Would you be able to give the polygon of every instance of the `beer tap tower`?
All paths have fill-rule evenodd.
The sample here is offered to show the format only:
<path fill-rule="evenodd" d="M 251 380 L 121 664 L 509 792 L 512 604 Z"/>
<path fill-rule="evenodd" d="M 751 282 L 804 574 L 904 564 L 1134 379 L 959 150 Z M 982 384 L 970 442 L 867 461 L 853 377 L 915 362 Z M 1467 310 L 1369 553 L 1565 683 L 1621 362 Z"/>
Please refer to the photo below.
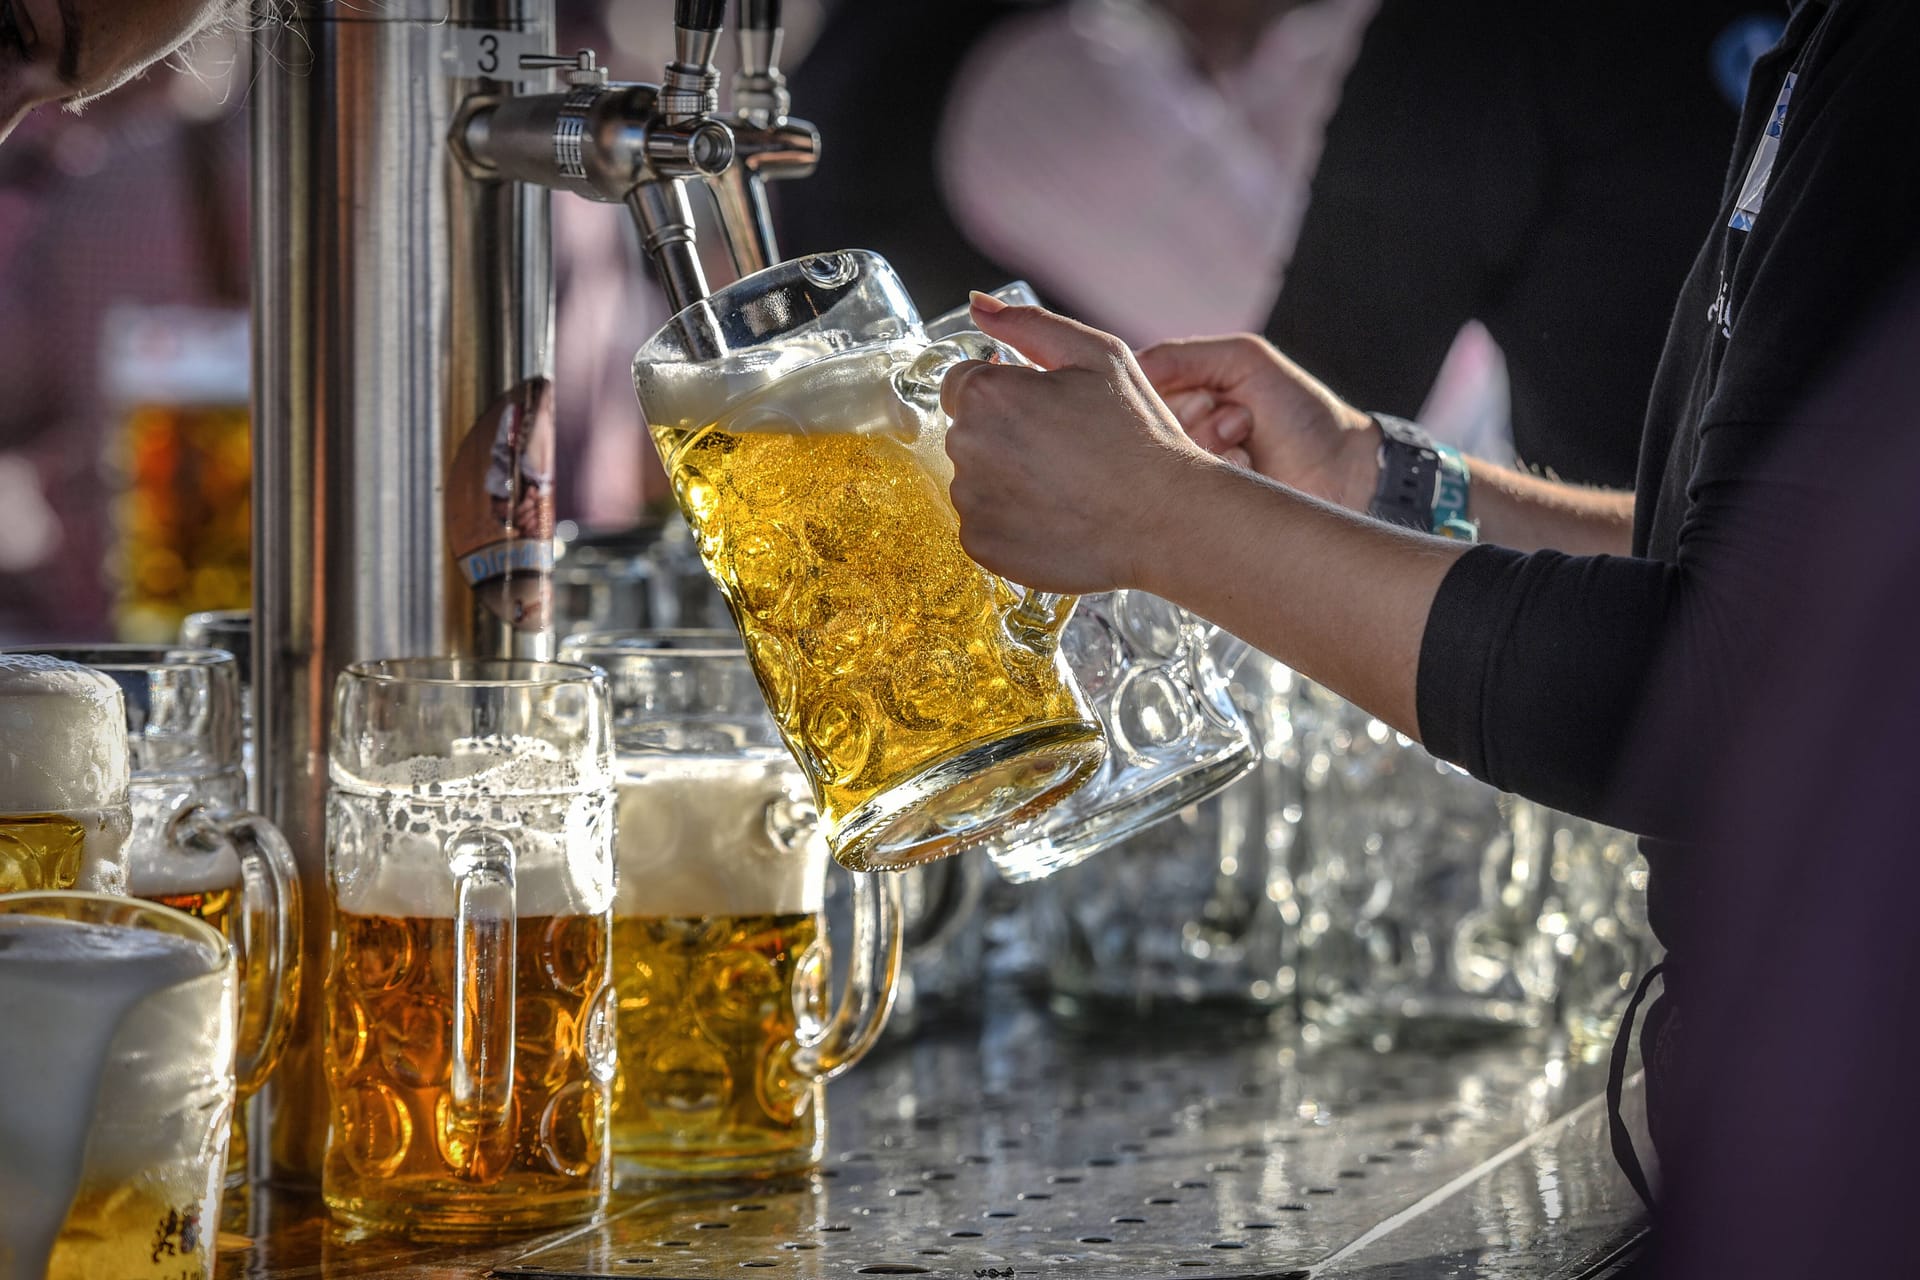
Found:
<path fill-rule="evenodd" d="M 317 1181 L 327 1123 L 320 991 L 327 941 L 324 819 L 333 680 L 345 664 L 366 658 L 423 655 L 550 657 L 552 296 L 549 189 L 625 204 L 675 308 L 707 295 L 685 181 L 713 182 L 736 266 L 743 272 L 776 260 L 762 182 L 811 170 L 819 141 L 811 125 L 786 119 L 777 3 L 744 1 L 735 113 L 720 116 L 714 61 L 726 0 L 675 0 L 675 53 L 658 85 L 610 83 L 592 54 L 555 55 L 551 0 L 257 0 L 259 78 L 253 90 L 255 702 L 259 804 L 293 843 L 308 906 L 299 1025 L 265 1104 L 271 1174 L 289 1183 Z M 563 92 L 522 91 L 558 70 Z"/>

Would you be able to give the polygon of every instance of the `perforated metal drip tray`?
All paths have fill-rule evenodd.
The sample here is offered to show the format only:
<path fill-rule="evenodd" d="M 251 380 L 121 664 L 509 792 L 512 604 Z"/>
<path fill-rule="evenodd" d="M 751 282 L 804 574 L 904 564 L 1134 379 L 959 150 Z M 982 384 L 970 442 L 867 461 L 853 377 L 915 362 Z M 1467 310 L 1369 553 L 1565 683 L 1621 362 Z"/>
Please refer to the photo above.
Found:
<path fill-rule="evenodd" d="M 1446 1057 L 1305 1048 L 1290 1040 L 1165 1044 L 1142 1027 L 1089 1038 L 1064 1035 L 1028 1006 L 1003 1000 L 978 1034 L 924 1040 L 863 1064 L 829 1090 L 832 1150 L 818 1174 L 791 1181 L 678 1188 L 631 1199 L 603 1222 L 537 1248 L 495 1272 L 508 1277 L 713 1277 L 755 1272 L 825 1277 L 882 1275 L 1236 1277 L 1480 1274 L 1461 1259 L 1485 1259 L 1498 1276 L 1572 1277 L 1634 1235 L 1638 1206 L 1606 1156 L 1599 1067 L 1571 1067 L 1524 1043 Z M 1442 1272 L 1422 1272 L 1418 1264 L 1426 1256 L 1450 1259 Z"/>

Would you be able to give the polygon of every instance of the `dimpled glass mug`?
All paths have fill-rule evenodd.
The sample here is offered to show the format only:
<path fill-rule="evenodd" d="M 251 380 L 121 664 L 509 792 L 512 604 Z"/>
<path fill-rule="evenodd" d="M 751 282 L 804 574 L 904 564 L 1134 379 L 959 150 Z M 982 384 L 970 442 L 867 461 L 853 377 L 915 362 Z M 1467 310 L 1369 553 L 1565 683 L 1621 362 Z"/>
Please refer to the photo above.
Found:
<path fill-rule="evenodd" d="M 635 384 L 662 458 L 706 566 L 725 596 L 774 719 L 809 782 L 836 859 L 853 870 L 899 869 L 958 852 L 1054 804 L 1092 776 L 1105 756 L 1105 738 L 1058 651 L 1066 601 L 1021 591 L 973 563 L 961 548 L 938 397 L 943 373 L 962 360 L 1006 355 L 978 333 L 930 343 L 896 274 L 875 254 L 850 250 L 801 258 L 751 275 L 677 314 L 634 358 Z"/>
<path fill-rule="evenodd" d="M 1219 663 L 1210 641 L 1218 629 L 1165 600 L 1135 589 L 1082 596 L 1063 634 L 1062 647 L 1068 665 L 1099 718 L 1109 742 L 1108 757 L 1095 777 L 1064 802 L 987 842 L 990 859 L 1003 878 L 1024 884 L 1077 864 L 1133 834 L 1215 794 L 1253 769 L 1258 754 L 1244 716 L 1227 691 L 1236 656 Z M 929 336 L 945 340 L 973 328 L 967 307 L 948 311 L 926 325 Z M 1038 305 L 1038 295 L 1022 280 L 992 290 L 992 296 L 1014 305 Z"/>
<path fill-rule="evenodd" d="M 614 714 L 618 778 L 617 887 L 612 938 L 619 1050 L 612 1119 L 616 1174 L 620 1181 L 767 1175 L 806 1169 L 821 1159 L 827 1138 L 824 1084 L 863 1057 L 886 1021 L 901 960 L 900 876 L 851 873 L 853 904 L 845 993 L 836 1011 L 827 1009 L 831 952 L 823 900 L 830 859 L 805 786 L 769 717 L 737 633 L 730 630 L 585 633 L 563 643 L 561 657 L 606 672 Z"/>
<path fill-rule="evenodd" d="M 131 834 L 128 843 L 126 892 L 202 919 L 229 940 L 240 962 L 239 1093 L 244 1100 L 258 1092 L 280 1061 L 292 1024 L 298 994 L 302 921 L 296 866 L 283 836 L 268 819 L 247 809 L 247 781 L 243 768 L 243 703 L 240 667 L 229 651 L 184 646 L 54 646 L 41 652 L 89 668 L 118 686 L 130 773 Z M 229 1148 L 229 1211 L 243 1211 L 248 1135 L 244 1110 L 239 1110 Z"/>
<path fill-rule="evenodd" d="M 571 664 L 505 660 L 421 658 L 355 664 L 338 678 L 330 767 L 327 874 L 335 910 L 325 994 L 326 1066 L 331 1112 L 322 1176 L 325 1201 L 336 1218 L 407 1239 L 468 1239 L 584 1221 L 603 1207 L 610 1179 L 606 1124 L 614 1045 L 610 952 L 614 783 L 611 724 L 603 674 Z"/>
<path fill-rule="evenodd" d="M 137 900 L 88 893 L 34 892 L 0 896 L 0 1086 L 8 1100 L 0 1115 L 0 1278 L 21 1280 L 210 1280 L 234 1083 L 236 966 L 232 950 L 211 926 L 177 911 Z"/>

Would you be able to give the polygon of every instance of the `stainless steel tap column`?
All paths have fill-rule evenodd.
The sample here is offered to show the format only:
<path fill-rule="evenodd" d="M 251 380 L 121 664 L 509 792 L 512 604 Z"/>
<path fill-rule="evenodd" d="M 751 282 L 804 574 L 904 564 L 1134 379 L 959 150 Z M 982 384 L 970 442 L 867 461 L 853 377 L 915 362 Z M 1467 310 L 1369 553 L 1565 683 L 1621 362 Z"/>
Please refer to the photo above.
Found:
<path fill-rule="evenodd" d="M 476 425 L 513 413 L 520 441 L 546 407 L 552 356 L 548 192 L 525 184 L 472 182 L 453 157 L 446 135 L 463 100 L 537 78 L 520 70 L 519 55 L 552 48 L 551 0 L 386 0 L 377 6 L 343 0 L 256 0 L 257 80 L 253 87 L 255 720 L 261 805 L 293 842 L 309 907 L 299 1023 L 269 1101 L 272 1172 L 285 1181 L 317 1181 L 328 1112 L 321 1071 L 322 983 L 327 937 L 323 818 L 333 679 L 345 663 L 364 658 L 430 653 L 545 656 L 552 643 L 538 616 L 514 620 L 478 596 L 449 536 L 449 507 L 487 509 L 486 495 L 448 476 Z M 516 454 L 508 506 L 524 480 Z M 508 568 L 538 574 L 536 554 Z"/>

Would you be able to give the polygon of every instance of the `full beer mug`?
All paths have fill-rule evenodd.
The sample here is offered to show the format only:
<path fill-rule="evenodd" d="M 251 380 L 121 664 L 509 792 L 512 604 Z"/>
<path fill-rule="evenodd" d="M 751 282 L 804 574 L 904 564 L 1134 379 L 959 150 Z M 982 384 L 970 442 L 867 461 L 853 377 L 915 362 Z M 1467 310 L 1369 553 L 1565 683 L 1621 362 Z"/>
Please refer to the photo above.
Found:
<path fill-rule="evenodd" d="M 1068 667 L 1099 718 L 1109 744 L 1108 756 L 1093 778 L 1062 803 L 987 841 L 988 856 L 1003 878 L 1024 884 L 1074 865 L 1189 806 L 1211 797 L 1252 769 L 1258 756 L 1244 717 L 1227 691 L 1235 659 L 1219 662 L 1210 641 L 1217 629 L 1164 599 L 1135 589 L 1082 597 L 1064 631 L 1061 645 Z M 928 335 L 941 340 L 973 331 L 968 307 L 948 311 L 927 324 Z M 1028 284 L 1020 280 L 991 291 L 993 296 L 1014 305 L 1037 305 L 1040 300 Z"/>
<path fill-rule="evenodd" d="M 128 843 L 126 892 L 205 920 L 233 944 L 241 961 L 238 1085 L 242 1099 L 258 1091 L 277 1064 L 291 1028 L 299 981 L 301 915 L 297 875 L 286 841 L 269 820 L 247 809 L 247 780 L 243 769 L 241 680 L 237 660 L 224 650 L 110 644 L 96 647 L 56 646 L 43 652 L 90 668 L 117 684 L 125 716 L 119 727 L 129 760 L 132 831 Z M 243 1112 L 236 1112 L 229 1171 L 230 1186 L 243 1184 L 247 1138 Z"/>
<path fill-rule="evenodd" d="M 610 1181 L 606 1131 L 614 1042 L 609 936 L 613 889 L 613 753 L 604 676 L 570 664 L 485 659 L 412 659 L 356 664 L 338 681 L 330 767 L 327 873 L 334 906 L 325 1013 L 330 1123 L 322 1169 L 323 1196 L 334 1215 L 362 1227 L 416 1239 L 465 1239 L 586 1220 L 603 1205 Z"/>
<path fill-rule="evenodd" d="M 619 796 L 613 954 L 619 1048 L 612 1126 L 616 1171 L 622 1179 L 763 1176 L 811 1167 L 822 1157 L 826 1138 L 824 1082 L 852 1066 L 874 1042 L 888 1014 L 902 955 L 898 877 L 853 873 L 852 956 L 838 1010 L 827 1011 L 830 957 L 822 895 L 830 858 L 803 780 L 770 719 L 737 634 L 727 630 L 588 634 L 566 641 L 562 657 L 606 671 L 614 710 Z"/>
<path fill-rule="evenodd" d="M 1101 732 L 1058 652 L 1057 634 L 1066 612 L 1053 597 L 1028 596 L 970 561 L 959 543 L 939 399 L 941 377 L 954 363 L 1001 353 L 978 333 L 930 343 L 896 274 L 875 254 L 853 251 L 801 258 L 756 273 L 683 310 L 638 352 L 634 380 L 655 441 L 706 566 L 728 602 L 774 720 L 809 782 L 836 858 L 853 870 L 897 869 L 954 853 L 1052 805 L 1091 776 L 1105 755 Z"/>
<path fill-rule="evenodd" d="M 40 890 L 124 892 L 126 885 L 126 840 L 133 824 L 128 798 L 128 759 L 122 695 L 112 680 L 73 663 L 38 655 L 0 654 L 0 894 Z"/>
<path fill-rule="evenodd" d="M 211 1280 L 233 1087 L 236 965 L 226 941 L 206 923 L 146 902 L 85 893 L 27 893 L 0 898 L 0 1083 L 9 1102 L 0 1109 L 0 1280 Z"/>

